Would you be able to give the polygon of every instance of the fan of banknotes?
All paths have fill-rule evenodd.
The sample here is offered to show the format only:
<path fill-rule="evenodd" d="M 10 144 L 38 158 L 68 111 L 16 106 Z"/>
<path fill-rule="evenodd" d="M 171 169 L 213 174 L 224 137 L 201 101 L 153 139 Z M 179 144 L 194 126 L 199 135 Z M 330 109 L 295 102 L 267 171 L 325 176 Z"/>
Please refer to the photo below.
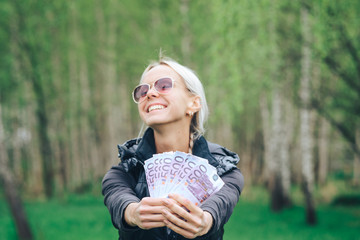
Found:
<path fill-rule="evenodd" d="M 200 205 L 202 203 L 209 197 L 221 189 L 224 183 L 217 173 L 216 168 L 209 164 L 207 160 L 193 155 L 177 151 L 159 154 L 154 154 L 152 158 L 146 160 L 144 165 L 149 192 L 151 197 L 167 197 L 169 193 L 176 193 L 188 199 L 196 205 Z"/>

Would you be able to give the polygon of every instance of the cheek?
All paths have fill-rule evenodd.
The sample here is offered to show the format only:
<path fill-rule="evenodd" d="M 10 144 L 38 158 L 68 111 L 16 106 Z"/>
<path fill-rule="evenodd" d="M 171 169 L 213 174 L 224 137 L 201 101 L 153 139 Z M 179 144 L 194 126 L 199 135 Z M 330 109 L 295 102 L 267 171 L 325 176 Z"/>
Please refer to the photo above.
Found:
<path fill-rule="evenodd" d="M 141 118 L 143 119 L 144 111 L 145 111 L 144 108 L 143 104 L 138 104 L 138 112 Z"/>
<path fill-rule="evenodd" d="M 182 96 L 180 103 L 181 105 L 185 110 L 186 112 L 187 108 L 191 105 L 191 98 L 189 96 L 185 95 L 186 96 Z"/>

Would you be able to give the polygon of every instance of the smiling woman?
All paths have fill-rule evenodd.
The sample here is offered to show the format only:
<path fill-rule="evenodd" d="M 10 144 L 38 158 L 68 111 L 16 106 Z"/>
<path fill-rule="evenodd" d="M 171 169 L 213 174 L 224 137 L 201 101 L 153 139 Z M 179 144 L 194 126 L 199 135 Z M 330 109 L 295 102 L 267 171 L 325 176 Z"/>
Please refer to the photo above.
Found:
<path fill-rule="evenodd" d="M 238 155 L 216 144 L 206 141 L 204 137 L 204 123 L 207 119 L 208 111 L 204 90 L 200 81 L 193 71 L 171 59 L 163 58 L 147 67 L 141 77 L 140 84 L 134 90 L 132 94 L 134 100 L 138 107 L 139 115 L 148 128 L 142 138 L 131 140 L 118 147 L 121 161 L 118 166 L 112 167 L 105 176 L 103 180 L 102 192 L 105 197 L 104 201 L 110 212 L 113 224 L 119 231 L 119 239 L 182 239 L 186 238 L 197 239 L 223 239 L 224 225 L 229 219 L 242 191 L 244 184 L 243 176 L 236 166 L 239 160 Z M 158 198 L 150 197 L 144 169 L 144 162 L 157 154 L 175 151 L 184 152 L 206 159 L 208 163 L 214 167 L 224 183 L 222 188 L 198 206 L 191 202 L 183 196 L 177 194 L 169 193 L 167 198 Z"/>

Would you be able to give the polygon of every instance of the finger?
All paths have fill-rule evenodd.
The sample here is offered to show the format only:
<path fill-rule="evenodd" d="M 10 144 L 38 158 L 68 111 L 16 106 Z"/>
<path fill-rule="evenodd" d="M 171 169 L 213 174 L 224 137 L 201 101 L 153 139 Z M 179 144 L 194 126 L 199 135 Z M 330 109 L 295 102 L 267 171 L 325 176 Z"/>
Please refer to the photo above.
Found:
<path fill-rule="evenodd" d="M 149 214 L 145 215 L 142 215 L 140 218 L 141 221 L 144 222 L 163 222 L 165 220 L 165 216 L 164 218 L 163 214 Z"/>
<path fill-rule="evenodd" d="M 197 236 L 193 233 L 179 227 L 168 220 L 164 220 L 164 222 L 166 225 L 166 227 L 170 228 L 170 229 L 179 234 L 185 237 L 185 238 L 192 239 L 196 237 Z"/>
<path fill-rule="evenodd" d="M 169 194 L 169 198 L 170 198 L 177 201 L 178 202 L 187 209 L 191 212 L 197 213 L 201 213 L 202 211 L 202 210 L 189 200 L 178 194 L 171 193 L 173 194 Z"/>
<path fill-rule="evenodd" d="M 172 210 L 175 213 L 180 216 L 180 220 L 185 220 L 187 223 L 187 225 L 175 220 L 172 220 L 173 224 L 174 224 L 183 228 L 185 228 L 189 231 L 195 234 L 197 234 L 201 232 L 205 227 L 204 217 L 204 211 L 200 208 L 196 206 L 187 199 L 175 193 L 172 197 L 177 200 L 183 203 L 185 207 L 179 207 L 178 206 L 173 204 L 169 204 L 168 208 Z M 185 208 L 190 209 L 190 212 L 189 212 L 183 209 Z M 169 219 L 171 218 L 167 215 L 164 215 Z"/>
<path fill-rule="evenodd" d="M 163 199 L 165 198 L 156 198 L 150 197 L 146 197 L 144 198 L 140 201 L 144 204 L 152 206 L 159 206 L 163 205 Z"/>
<path fill-rule="evenodd" d="M 194 233 L 198 231 L 197 230 L 191 223 L 190 225 L 187 221 L 183 221 L 185 220 L 179 218 L 173 214 L 166 210 L 165 211 L 164 209 L 163 214 L 166 219 L 167 220 L 178 227 L 187 231 L 190 232 Z"/>
<path fill-rule="evenodd" d="M 166 218 L 161 214 L 149 214 L 147 215 L 142 215 L 139 217 L 138 226 L 143 229 L 148 229 L 158 227 L 162 227 L 166 226 L 164 222 L 164 221 Z"/>
<path fill-rule="evenodd" d="M 171 202 L 180 206 L 182 205 L 177 201 L 168 197 L 166 198 L 162 198 L 163 203 L 167 202 Z"/>
<path fill-rule="evenodd" d="M 190 218 L 191 220 L 191 214 L 187 211 L 188 210 L 183 208 L 185 207 L 180 206 L 176 203 L 173 202 L 175 201 L 165 201 L 165 206 L 174 214 L 178 215 L 180 219 L 181 218 L 182 218 L 188 221 Z"/>
<path fill-rule="evenodd" d="M 156 206 L 142 205 L 144 206 L 140 206 L 138 210 L 139 214 L 143 215 L 144 214 L 161 214 L 163 209 L 164 209 L 164 206 Z"/>
<path fill-rule="evenodd" d="M 141 224 L 143 225 L 139 226 L 139 227 L 143 229 L 150 229 L 154 228 L 165 227 L 166 225 L 167 224 L 163 221 L 161 222 L 145 222 Z"/>

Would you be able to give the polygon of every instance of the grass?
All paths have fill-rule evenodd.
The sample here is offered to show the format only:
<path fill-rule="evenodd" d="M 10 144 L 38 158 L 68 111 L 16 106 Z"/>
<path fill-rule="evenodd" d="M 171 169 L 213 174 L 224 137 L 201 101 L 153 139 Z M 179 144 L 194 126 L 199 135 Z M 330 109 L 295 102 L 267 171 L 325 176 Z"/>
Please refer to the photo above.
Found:
<path fill-rule="evenodd" d="M 317 207 L 318 224 L 315 226 L 309 226 L 304 223 L 304 208 L 296 204 L 292 207 L 285 210 L 279 213 L 274 213 L 270 210 L 267 195 L 265 191 L 260 189 L 252 189 L 251 194 L 244 192 L 230 220 L 225 226 L 225 240 L 250 239 L 314 239 L 329 240 L 336 239 L 353 240 L 360 239 L 360 208 L 355 206 L 350 207 L 326 205 L 321 205 Z M 90 195 L 85 195 L 69 196 L 62 199 L 56 199 L 49 201 L 26 201 L 26 207 L 27 213 L 37 240 L 78 239 L 94 240 L 107 239 L 117 239 L 117 233 L 111 223 L 110 216 L 106 208 L 103 204 L 103 198 L 99 196 L 94 196 Z M 4 200 L 0 198 L 0 239 L 4 239 L 13 240 L 17 239 L 13 222 L 6 204 Z"/>
<path fill-rule="evenodd" d="M 360 208 L 337 207 L 321 206 L 317 208 L 317 213 L 318 223 L 314 226 L 305 225 L 305 211 L 303 207 L 296 206 L 286 209 L 279 213 L 273 213 L 269 208 L 268 204 L 256 202 L 240 201 L 227 225 L 225 225 L 225 239 L 267 239 L 286 240 L 290 239 L 294 240 L 299 239 L 318 240 L 334 240 L 332 239 L 353 240 L 360 239 Z"/>
<path fill-rule="evenodd" d="M 30 220 L 32 229 L 33 230 L 37 240 L 46 240 L 50 239 L 54 240 L 61 239 L 75 239 L 79 240 L 84 239 L 90 240 L 103 239 L 118 239 L 116 229 L 112 226 L 109 213 L 103 203 L 102 197 L 96 197 L 89 195 L 82 195 L 80 196 L 73 196 L 69 197 L 65 200 L 37 201 L 26 203 L 27 214 Z M 9 239 L 7 240 L 17 239 L 14 225 L 9 212 L 4 201 L 0 201 L 0 239 Z"/>

